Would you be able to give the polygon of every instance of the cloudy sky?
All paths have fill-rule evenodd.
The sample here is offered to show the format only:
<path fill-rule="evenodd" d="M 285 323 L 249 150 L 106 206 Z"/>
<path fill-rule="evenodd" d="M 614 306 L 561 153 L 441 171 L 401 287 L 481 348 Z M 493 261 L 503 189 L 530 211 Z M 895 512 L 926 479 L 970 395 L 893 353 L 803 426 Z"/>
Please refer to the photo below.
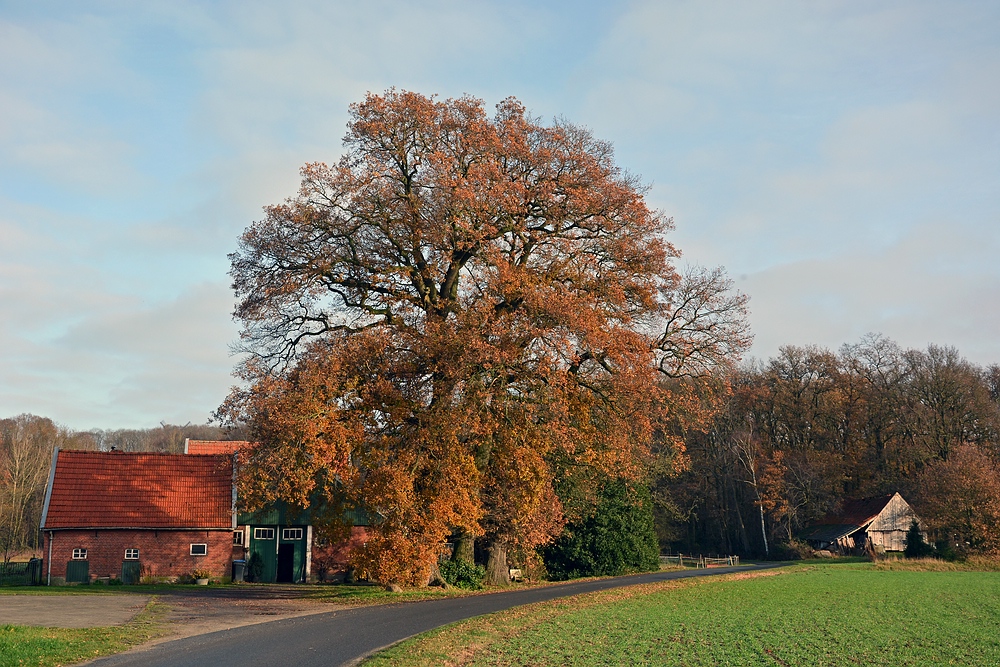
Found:
<path fill-rule="evenodd" d="M 262 207 L 294 193 L 302 163 L 339 157 L 349 103 L 391 86 L 445 96 L 476 95 L 490 106 L 512 94 L 543 118 L 563 116 L 615 144 L 619 163 L 650 183 L 649 203 L 673 216 L 683 264 L 723 265 L 751 300 L 755 357 L 768 358 L 783 344 L 837 346 L 881 331 L 905 346 L 952 345 L 977 364 L 1000 362 L 1000 2 L 812 2 L 574 1 L 336 2 L 0 2 L 0 417 L 31 411 L 80 430 L 204 422 L 233 384 L 228 346 L 236 337 L 226 255 Z"/>

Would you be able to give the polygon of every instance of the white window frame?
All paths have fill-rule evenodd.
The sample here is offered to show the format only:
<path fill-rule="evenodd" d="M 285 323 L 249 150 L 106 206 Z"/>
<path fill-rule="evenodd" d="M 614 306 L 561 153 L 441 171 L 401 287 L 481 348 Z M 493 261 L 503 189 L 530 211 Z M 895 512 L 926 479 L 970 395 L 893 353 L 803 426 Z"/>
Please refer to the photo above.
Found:
<path fill-rule="evenodd" d="M 234 530 L 233 533 L 233 546 L 244 546 L 245 536 L 245 532 L 242 530 Z"/>
<path fill-rule="evenodd" d="M 191 543 L 190 546 L 190 555 L 195 556 L 206 556 L 208 551 L 207 547 L 207 543 Z M 196 547 L 199 547 L 198 552 L 196 552 Z"/>
<path fill-rule="evenodd" d="M 74 548 L 72 551 L 72 560 L 88 560 L 88 548 Z"/>
<path fill-rule="evenodd" d="M 272 528 L 254 528 L 254 536 L 253 536 L 255 540 L 271 540 L 275 539 L 275 530 Z"/>
<path fill-rule="evenodd" d="M 139 560 L 140 552 L 139 548 L 126 548 L 124 551 L 124 560 Z"/>
<path fill-rule="evenodd" d="M 287 541 L 298 541 L 303 539 L 303 528 L 286 528 L 282 530 L 282 540 Z"/>

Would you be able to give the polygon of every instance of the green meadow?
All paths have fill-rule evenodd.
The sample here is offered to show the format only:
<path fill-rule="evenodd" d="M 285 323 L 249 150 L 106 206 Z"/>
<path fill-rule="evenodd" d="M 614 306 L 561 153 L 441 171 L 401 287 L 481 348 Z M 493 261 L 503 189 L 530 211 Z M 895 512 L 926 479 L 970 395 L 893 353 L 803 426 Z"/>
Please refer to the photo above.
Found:
<path fill-rule="evenodd" d="M 886 570 L 860 563 L 792 566 L 783 570 L 641 586 L 537 604 L 455 624 L 405 642 L 371 658 L 366 667 L 421 665 L 963 665 L 982 667 L 1000 664 L 1000 572 Z"/>

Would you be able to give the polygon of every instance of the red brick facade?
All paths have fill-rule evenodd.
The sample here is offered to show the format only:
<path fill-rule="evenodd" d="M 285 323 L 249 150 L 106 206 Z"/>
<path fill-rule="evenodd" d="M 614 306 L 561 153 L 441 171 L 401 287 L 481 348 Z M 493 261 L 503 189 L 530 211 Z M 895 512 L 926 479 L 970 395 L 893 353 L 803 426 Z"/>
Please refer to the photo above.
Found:
<path fill-rule="evenodd" d="M 189 575 L 195 570 L 208 570 L 213 577 L 229 576 L 233 555 L 233 534 L 231 530 L 174 530 L 89 529 L 85 530 L 52 530 L 51 575 L 54 583 L 65 578 L 67 564 L 72 558 L 74 549 L 86 549 L 91 580 L 100 577 L 120 578 L 126 549 L 139 549 L 139 558 L 144 576 L 177 578 Z M 207 554 L 203 556 L 190 554 L 192 544 L 207 544 Z M 48 559 L 50 532 L 45 532 L 44 554 Z M 47 562 L 45 575 L 49 575 Z"/>
<path fill-rule="evenodd" d="M 349 561 L 354 552 L 365 544 L 368 536 L 367 528 L 359 526 L 353 526 L 350 535 L 346 540 L 332 544 L 323 544 L 317 541 L 312 544 L 312 575 L 319 581 L 342 579 L 344 574 L 349 567 Z"/>

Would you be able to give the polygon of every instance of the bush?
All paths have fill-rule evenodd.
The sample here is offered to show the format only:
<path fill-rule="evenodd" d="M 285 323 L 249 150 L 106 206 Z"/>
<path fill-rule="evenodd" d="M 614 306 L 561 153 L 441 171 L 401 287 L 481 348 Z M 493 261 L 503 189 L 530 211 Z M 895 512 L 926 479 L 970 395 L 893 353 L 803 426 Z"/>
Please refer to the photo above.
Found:
<path fill-rule="evenodd" d="M 551 579 L 559 580 L 587 576 L 616 576 L 632 572 L 657 570 L 659 566 L 659 551 L 652 510 L 652 501 L 648 488 L 641 485 L 633 485 L 623 480 L 611 480 L 602 487 L 597 505 L 592 515 L 569 525 L 557 540 L 542 550 L 543 559 Z"/>
<path fill-rule="evenodd" d="M 814 558 L 814 550 L 806 543 L 802 541 L 792 539 L 786 542 L 781 542 L 774 544 L 771 553 L 771 558 L 778 560 L 800 560 Z"/>
<path fill-rule="evenodd" d="M 450 585 L 460 588 L 477 590 L 482 588 L 486 575 L 485 568 L 480 565 L 475 565 L 463 560 L 449 560 L 440 564 L 439 568 L 442 578 Z"/>
<path fill-rule="evenodd" d="M 926 543 L 915 518 L 913 519 L 907 533 L 904 554 L 907 558 L 924 558 L 930 556 L 934 551 L 933 547 Z"/>
<path fill-rule="evenodd" d="M 260 582 L 263 572 L 263 561 L 259 554 L 255 552 L 251 554 L 246 566 L 245 579 L 249 582 Z"/>
<path fill-rule="evenodd" d="M 959 554 L 952 546 L 949 540 L 945 539 L 936 541 L 935 546 L 935 555 L 939 558 L 949 562 L 953 562 L 959 560 Z"/>

